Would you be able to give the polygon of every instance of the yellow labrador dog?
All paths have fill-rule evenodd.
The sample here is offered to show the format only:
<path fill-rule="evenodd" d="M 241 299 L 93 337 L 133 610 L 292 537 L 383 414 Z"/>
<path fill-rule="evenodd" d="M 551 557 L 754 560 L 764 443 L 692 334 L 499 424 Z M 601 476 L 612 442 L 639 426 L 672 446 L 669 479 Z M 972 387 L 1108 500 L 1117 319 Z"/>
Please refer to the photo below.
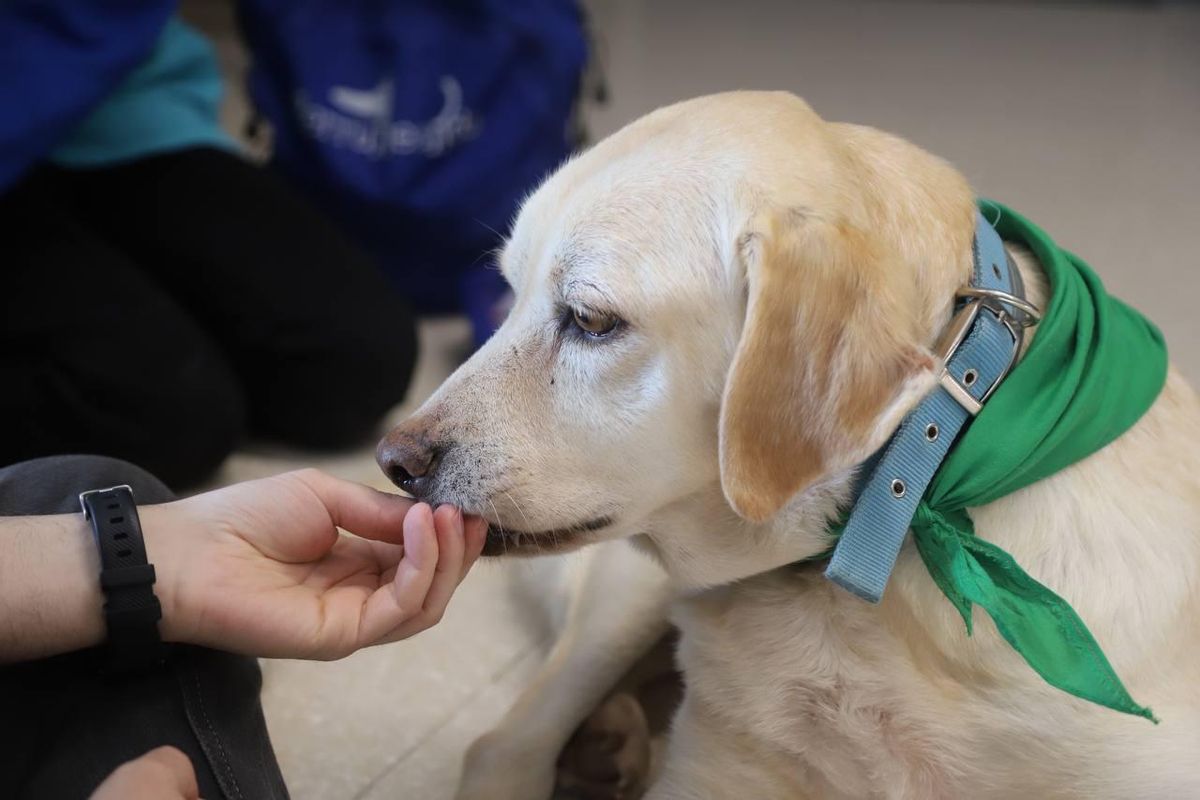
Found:
<path fill-rule="evenodd" d="M 467 756 L 460 796 L 466 800 L 543 800 L 552 792 L 556 757 L 569 736 L 635 660 L 675 622 L 686 692 L 648 796 L 659 800 L 723 798 L 1200 798 L 1200 401 L 1174 370 L 1150 412 L 1111 446 L 1045 480 L 972 512 L 976 529 L 1076 607 L 1136 699 L 1156 709 L 1161 725 L 1088 704 L 1044 684 L 979 613 L 972 639 L 908 544 L 881 605 L 866 604 L 823 578 L 819 568 L 786 567 L 827 549 L 826 525 L 849 495 L 855 466 L 882 445 L 935 380 L 940 363 L 931 351 L 972 268 L 975 196 L 953 167 L 897 137 L 861 126 L 825 122 L 794 95 L 733 92 L 654 111 L 562 167 L 526 201 L 500 262 L 517 300 L 503 328 L 380 446 L 380 461 L 398 483 L 426 500 L 458 504 L 491 520 L 491 554 L 558 553 L 605 541 L 569 566 L 553 558 L 539 578 L 545 602 L 561 610 L 564 631 L 540 675 L 497 730 L 478 741 Z M 1013 253 L 1033 303 L 1045 300 L 1045 280 L 1028 251 Z"/>

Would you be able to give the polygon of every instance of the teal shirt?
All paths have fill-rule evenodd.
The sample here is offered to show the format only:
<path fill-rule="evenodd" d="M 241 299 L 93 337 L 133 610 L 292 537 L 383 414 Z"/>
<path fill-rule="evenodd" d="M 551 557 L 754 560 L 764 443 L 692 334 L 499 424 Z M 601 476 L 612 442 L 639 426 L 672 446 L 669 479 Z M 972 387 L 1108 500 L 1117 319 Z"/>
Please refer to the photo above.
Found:
<path fill-rule="evenodd" d="M 177 19 L 170 19 L 148 59 L 138 67 L 61 143 L 49 155 L 49 160 L 61 166 L 82 168 L 103 166 L 157 154 L 201 146 L 236 149 L 235 143 L 220 127 L 218 114 L 222 91 L 222 83 L 213 49 L 205 38 Z"/>

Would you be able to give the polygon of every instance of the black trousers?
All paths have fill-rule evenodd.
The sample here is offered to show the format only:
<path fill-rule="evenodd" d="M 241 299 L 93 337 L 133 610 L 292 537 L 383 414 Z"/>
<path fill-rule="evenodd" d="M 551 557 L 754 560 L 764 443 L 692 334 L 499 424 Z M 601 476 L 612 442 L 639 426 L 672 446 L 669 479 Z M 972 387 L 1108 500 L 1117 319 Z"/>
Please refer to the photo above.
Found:
<path fill-rule="evenodd" d="M 385 412 L 403 399 L 415 360 L 415 320 L 408 306 L 372 262 L 268 171 L 218 149 L 193 149 L 92 171 L 40 167 L 0 199 L 0 417 L 8 422 L 0 441 L 0 465 L 57 453 L 86 452 L 115 456 L 140 464 L 173 487 L 187 486 L 205 478 L 246 434 L 305 448 L 338 448 L 367 442 Z"/>
<path fill-rule="evenodd" d="M 260 704 L 261 674 L 255 659 L 193 647 L 173 646 L 165 666 L 151 673 L 132 676 L 105 676 L 100 670 L 103 654 L 96 649 L 0 668 L 0 796 L 17 800 L 83 800 L 118 766 L 160 745 L 173 745 L 187 754 L 196 770 L 201 796 L 207 799 L 251 800 L 288 797 L 268 736 Z M 140 505 L 171 500 L 170 490 L 147 472 L 124 462 L 102 457 L 63 456 L 36 460 L 0 469 L 0 516 L 78 512 L 78 492 L 128 483 Z M 0 559 L 6 544 L 0 539 Z"/>

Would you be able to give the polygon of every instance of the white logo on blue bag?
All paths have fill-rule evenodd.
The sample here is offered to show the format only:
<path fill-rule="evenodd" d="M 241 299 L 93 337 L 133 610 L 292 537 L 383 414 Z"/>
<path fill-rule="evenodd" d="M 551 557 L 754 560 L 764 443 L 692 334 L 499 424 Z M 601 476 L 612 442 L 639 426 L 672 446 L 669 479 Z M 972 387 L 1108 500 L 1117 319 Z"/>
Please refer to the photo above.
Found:
<path fill-rule="evenodd" d="M 304 127 L 315 140 L 331 146 L 344 148 L 372 159 L 419 153 L 431 158 L 440 156 L 453 147 L 478 135 L 481 125 L 472 112 L 464 107 L 461 84 L 452 76 L 443 76 L 438 83 L 443 97 L 442 108 L 429 121 L 392 120 L 395 94 L 393 81 L 388 77 L 369 90 L 335 85 L 328 93 L 328 106 L 312 102 L 301 89 L 295 95 L 296 110 Z"/>

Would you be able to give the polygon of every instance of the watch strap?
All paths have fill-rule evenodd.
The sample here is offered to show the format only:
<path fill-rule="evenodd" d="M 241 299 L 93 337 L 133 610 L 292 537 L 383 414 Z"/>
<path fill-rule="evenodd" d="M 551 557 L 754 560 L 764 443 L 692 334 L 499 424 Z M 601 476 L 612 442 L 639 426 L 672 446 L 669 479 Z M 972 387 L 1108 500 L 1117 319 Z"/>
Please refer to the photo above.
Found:
<path fill-rule="evenodd" d="M 113 672 L 138 671 L 154 667 L 162 662 L 164 651 L 157 625 L 162 616 L 161 606 L 153 590 L 156 574 L 147 557 L 138 514 L 130 486 L 123 485 L 82 493 L 80 497 L 81 509 L 92 525 L 101 560 L 100 585 L 105 597 L 104 613 L 108 632 L 108 667 Z"/>

